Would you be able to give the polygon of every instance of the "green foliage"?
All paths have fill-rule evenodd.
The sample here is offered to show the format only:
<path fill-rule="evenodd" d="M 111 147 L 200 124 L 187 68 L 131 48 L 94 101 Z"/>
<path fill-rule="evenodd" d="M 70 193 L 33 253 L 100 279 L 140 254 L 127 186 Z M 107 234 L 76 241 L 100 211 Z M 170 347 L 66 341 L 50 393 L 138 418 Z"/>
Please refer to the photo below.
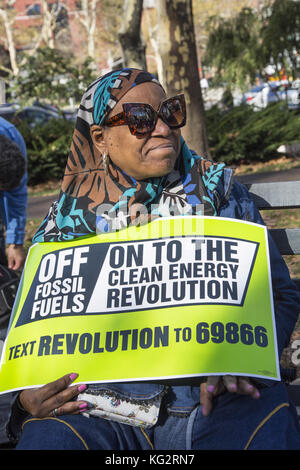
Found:
<path fill-rule="evenodd" d="M 256 73 L 256 61 L 258 42 L 258 36 L 257 19 L 252 9 L 244 8 L 237 16 L 226 19 L 214 16 L 208 20 L 207 25 L 209 33 L 204 64 L 216 67 L 216 80 L 222 79 L 228 83 L 235 83 L 238 87 L 242 89 L 248 79 L 253 80 Z"/>
<path fill-rule="evenodd" d="M 34 100 L 46 101 L 56 105 L 60 108 L 69 104 L 69 98 L 73 98 L 76 102 L 79 100 L 87 86 L 94 80 L 95 75 L 91 68 L 92 60 L 88 57 L 80 67 L 73 65 L 69 58 L 65 56 L 57 50 L 46 47 L 37 50 L 35 56 L 28 56 L 25 64 L 22 68 L 22 74 L 17 77 L 11 86 L 9 91 L 15 95 L 17 100 L 24 104 L 28 104 Z"/>
<path fill-rule="evenodd" d="M 217 161 L 222 161 L 228 164 L 247 163 L 254 161 L 266 161 L 279 156 L 276 150 L 280 145 L 299 141 L 300 114 L 294 112 L 289 110 L 284 102 L 278 102 L 270 105 L 266 108 L 260 111 L 255 111 L 249 106 L 245 104 L 236 107 L 225 113 L 216 107 L 208 110 L 206 114 L 208 133 L 212 158 Z"/>
<path fill-rule="evenodd" d="M 286 71 L 292 74 L 296 77 L 297 71 L 299 71 L 298 56 L 300 48 L 300 37 L 299 33 L 300 25 L 300 2 L 291 0 L 275 0 L 273 4 L 267 4 L 262 11 L 262 23 L 261 32 L 262 48 L 261 52 L 263 61 L 265 64 L 274 62 L 275 66 L 279 64 L 284 67 Z"/>
<path fill-rule="evenodd" d="M 264 70 L 267 65 L 272 64 L 278 68 L 277 73 L 283 66 L 286 72 L 296 77 L 299 70 L 299 62 L 298 58 L 300 49 L 300 2 L 291 0 L 265 1 L 265 5 L 259 12 L 249 8 L 243 8 L 235 17 L 227 18 L 213 16 L 206 22 L 209 33 L 206 52 L 203 64 L 216 68 L 218 81 L 225 81 L 229 84 L 234 83 L 243 90 L 245 83 L 252 82 L 257 74 L 264 76 Z"/>
<path fill-rule="evenodd" d="M 63 119 L 53 119 L 43 126 L 37 126 L 33 129 L 23 122 L 18 128 L 24 138 L 26 144 L 28 157 L 28 183 L 30 186 L 52 180 L 60 180 L 63 176 L 70 147 L 74 127 L 74 123 Z"/>

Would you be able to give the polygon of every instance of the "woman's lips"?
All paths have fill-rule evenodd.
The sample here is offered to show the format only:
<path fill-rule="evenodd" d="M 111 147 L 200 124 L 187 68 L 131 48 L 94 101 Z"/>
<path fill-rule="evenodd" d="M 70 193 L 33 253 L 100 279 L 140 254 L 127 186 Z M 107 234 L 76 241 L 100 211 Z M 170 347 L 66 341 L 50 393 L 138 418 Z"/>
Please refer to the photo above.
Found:
<path fill-rule="evenodd" d="M 174 146 L 172 142 L 168 141 L 168 142 L 156 145 L 151 146 L 147 151 L 147 152 L 151 151 L 156 150 L 167 148 L 167 149 L 172 148 L 170 149 L 174 150 Z"/>

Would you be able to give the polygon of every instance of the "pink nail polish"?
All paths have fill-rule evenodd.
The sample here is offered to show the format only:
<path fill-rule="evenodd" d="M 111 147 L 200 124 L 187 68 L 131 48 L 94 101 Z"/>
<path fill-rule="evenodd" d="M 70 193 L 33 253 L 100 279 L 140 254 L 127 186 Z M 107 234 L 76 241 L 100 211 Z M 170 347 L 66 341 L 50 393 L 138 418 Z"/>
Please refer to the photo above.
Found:
<path fill-rule="evenodd" d="M 82 411 L 88 408 L 88 405 L 85 403 L 84 403 L 80 405 L 79 408 L 81 411 Z"/>
<path fill-rule="evenodd" d="M 73 381 L 77 378 L 78 374 L 74 373 L 72 373 L 72 375 L 71 373 L 69 377 L 71 381 Z"/>
<path fill-rule="evenodd" d="M 84 384 L 83 384 L 78 387 L 78 391 L 81 392 L 83 391 L 88 387 Z"/>
<path fill-rule="evenodd" d="M 215 387 L 213 386 L 215 385 L 211 385 L 207 386 L 207 391 L 212 393 L 213 392 Z"/>

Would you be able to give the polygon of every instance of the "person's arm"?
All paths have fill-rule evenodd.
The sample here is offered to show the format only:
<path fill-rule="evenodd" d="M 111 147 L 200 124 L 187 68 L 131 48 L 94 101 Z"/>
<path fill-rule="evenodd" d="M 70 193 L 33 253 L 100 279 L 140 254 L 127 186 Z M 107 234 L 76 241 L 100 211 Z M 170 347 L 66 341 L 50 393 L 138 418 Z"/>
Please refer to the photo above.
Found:
<path fill-rule="evenodd" d="M 8 265 L 9 267 L 16 270 L 21 267 L 25 259 L 25 252 L 23 247 L 25 235 L 27 201 L 28 192 L 27 187 L 28 178 L 27 168 L 23 177 L 18 187 L 7 191 L 1 191 L 1 215 L 6 228 L 6 238 Z M 18 146 L 25 160 L 27 160 L 27 154 L 25 142 L 22 136 L 13 125 L 5 127 L 3 134 Z"/>

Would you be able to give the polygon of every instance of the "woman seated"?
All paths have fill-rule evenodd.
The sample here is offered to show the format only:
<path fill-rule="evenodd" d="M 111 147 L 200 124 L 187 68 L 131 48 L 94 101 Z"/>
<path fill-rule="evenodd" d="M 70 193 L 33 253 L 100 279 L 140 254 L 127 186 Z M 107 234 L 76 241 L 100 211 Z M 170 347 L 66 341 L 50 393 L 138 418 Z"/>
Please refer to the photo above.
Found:
<path fill-rule="evenodd" d="M 134 69 L 123 69 L 109 73 L 93 82 L 82 97 L 59 199 L 53 206 L 34 238 L 35 243 L 71 240 L 87 234 L 111 231 L 115 222 L 108 212 L 100 211 L 108 204 L 114 207 L 110 214 L 119 214 L 116 209 L 121 198 L 126 210 L 126 226 L 136 223 L 130 207 L 135 204 L 143 205 L 147 215 L 145 223 L 160 215 L 157 207 L 177 206 L 183 214 L 186 206 L 197 216 L 200 204 L 203 215 L 238 219 L 263 224 L 262 220 L 246 188 L 233 180 L 233 171 L 222 164 L 208 161 L 189 149 L 181 136 L 180 128 L 186 123 L 184 95 L 168 97 L 156 78 L 148 72 Z M 109 384 L 71 385 L 78 375 L 74 363 L 74 370 L 53 382 L 38 388 L 21 391 L 13 407 L 9 428 L 10 435 L 18 441 L 17 449 L 185 450 L 242 449 L 300 449 L 300 432 L 295 409 L 287 396 L 285 384 L 277 381 L 230 376 Z M 279 355 L 288 343 L 299 312 L 299 295 L 289 276 L 288 270 L 270 237 L 270 256 L 273 287 L 276 299 L 276 321 Z M 151 426 L 136 425 L 123 419 L 102 419 L 89 410 L 89 396 L 104 401 L 108 396 L 121 409 L 134 416 L 136 407 L 143 406 L 150 413 L 159 406 L 159 413 Z M 193 188 L 191 193 L 184 192 L 188 181 Z M 150 212 L 156 204 L 156 212 Z"/>

